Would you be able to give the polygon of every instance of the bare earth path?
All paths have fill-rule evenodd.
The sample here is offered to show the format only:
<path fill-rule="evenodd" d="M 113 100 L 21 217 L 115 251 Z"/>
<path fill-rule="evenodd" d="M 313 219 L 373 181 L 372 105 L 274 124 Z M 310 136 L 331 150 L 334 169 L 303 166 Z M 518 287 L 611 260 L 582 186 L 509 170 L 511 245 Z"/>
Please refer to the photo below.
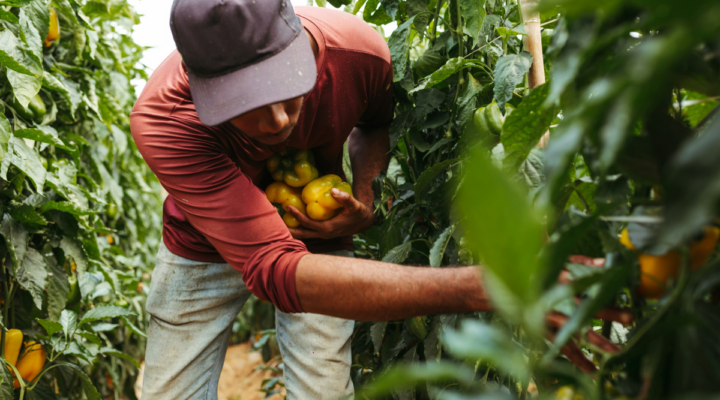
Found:
<path fill-rule="evenodd" d="M 265 365 L 260 352 L 249 352 L 251 344 L 247 342 L 229 347 L 221 374 L 218 389 L 218 396 L 219 400 L 255 400 L 264 398 L 264 393 L 259 391 L 263 380 L 273 377 L 274 373 L 269 370 L 260 370 L 255 368 Z M 142 383 L 142 373 L 143 369 L 141 368 L 141 375 L 136 384 L 136 394 L 140 399 Z M 272 400 L 282 400 L 284 396 L 284 391 L 281 393 L 268 398 Z M 268 363 L 269 366 L 277 366 L 279 360 L 275 359 Z"/>

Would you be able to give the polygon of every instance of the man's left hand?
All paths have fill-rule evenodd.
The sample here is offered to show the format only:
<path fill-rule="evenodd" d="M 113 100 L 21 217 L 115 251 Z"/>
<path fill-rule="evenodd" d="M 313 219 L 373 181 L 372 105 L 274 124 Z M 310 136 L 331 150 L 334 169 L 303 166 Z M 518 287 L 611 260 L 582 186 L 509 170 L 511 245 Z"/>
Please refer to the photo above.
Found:
<path fill-rule="evenodd" d="M 343 205 L 341 212 L 331 219 L 324 221 L 315 221 L 291 206 L 287 210 L 300 221 L 301 226 L 296 228 L 288 228 L 294 238 L 299 239 L 319 238 L 326 239 L 351 235 L 365 230 L 371 226 L 374 220 L 374 215 L 372 209 L 348 194 L 337 189 L 332 189 L 331 194 L 335 199 Z"/>

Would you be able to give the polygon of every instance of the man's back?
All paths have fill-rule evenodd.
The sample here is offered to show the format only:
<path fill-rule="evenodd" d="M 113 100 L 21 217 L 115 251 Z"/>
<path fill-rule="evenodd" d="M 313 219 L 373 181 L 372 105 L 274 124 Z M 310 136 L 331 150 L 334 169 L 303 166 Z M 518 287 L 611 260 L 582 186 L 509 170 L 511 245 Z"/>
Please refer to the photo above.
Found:
<path fill-rule="evenodd" d="M 264 167 L 265 160 L 286 146 L 314 150 L 320 174 L 333 173 L 342 176 L 342 146 L 355 125 L 372 127 L 388 124 L 392 118 L 391 94 L 392 70 L 389 51 L 382 37 L 360 19 L 347 13 L 311 7 L 299 7 L 296 11 L 307 31 L 311 33 L 318 45 L 317 67 L 318 75 L 315 87 L 305 98 L 299 120 L 288 141 L 281 146 L 267 146 L 248 138 L 230 123 L 208 128 L 200 122 L 193 103 L 187 78 L 178 53 L 174 53 L 156 70 L 143 91 L 131 115 L 132 131 L 139 149 L 170 194 L 165 204 L 163 240 L 171 252 L 193 260 L 215 262 L 226 261 L 244 272 L 244 262 L 264 244 L 291 239 L 277 217 L 270 212 L 266 201 L 256 188 L 247 186 L 245 196 L 232 196 L 221 187 L 234 179 L 263 188 L 270 182 Z M 312 252 L 351 249 L 351 237 L 305 241 Z M 263 228 L 249 228 L 246 242 L 237 238 L 237 218 L 227 218 L 234 215 L 247 221 L 240 226 L 254 226 Z M 188 196 L 201 194 L 203 199 L 190 203 Z M 238 216 L 238 208 L 247 211 Z M 263 212 L 247 213 L 250 209 Z"/>

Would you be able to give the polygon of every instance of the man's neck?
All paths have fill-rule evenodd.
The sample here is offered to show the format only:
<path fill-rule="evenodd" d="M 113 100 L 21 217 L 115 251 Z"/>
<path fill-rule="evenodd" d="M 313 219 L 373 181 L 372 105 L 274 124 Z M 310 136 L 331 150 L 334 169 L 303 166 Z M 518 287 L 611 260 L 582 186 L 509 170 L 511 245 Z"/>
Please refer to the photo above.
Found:
<path fill-rule="evenodd" d="M 313 52 L 315 58 L 317 59 L 319 53 L 319 49 L 318 45 L 316 41 L 312 35 L 308 30 L 305 30 L 306 35 L 308 39 Z"/>

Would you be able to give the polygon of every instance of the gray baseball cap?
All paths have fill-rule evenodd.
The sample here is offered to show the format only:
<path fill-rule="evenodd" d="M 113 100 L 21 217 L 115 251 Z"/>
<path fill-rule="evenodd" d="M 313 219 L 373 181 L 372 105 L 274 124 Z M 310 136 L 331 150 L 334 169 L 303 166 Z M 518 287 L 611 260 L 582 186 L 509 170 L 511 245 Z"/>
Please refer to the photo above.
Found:
<path fill-rule="evenodd" d="M 211 126 L 219 125 L 256 108 L 305 95 L 313 88 L 317 72 L 313 53 L 308 40 L 289 0 L 175 0 L 172 6 L 170 24 L 175 43 L 187 68 L 192 97 L 200 120 L 205 124 Z"/>

